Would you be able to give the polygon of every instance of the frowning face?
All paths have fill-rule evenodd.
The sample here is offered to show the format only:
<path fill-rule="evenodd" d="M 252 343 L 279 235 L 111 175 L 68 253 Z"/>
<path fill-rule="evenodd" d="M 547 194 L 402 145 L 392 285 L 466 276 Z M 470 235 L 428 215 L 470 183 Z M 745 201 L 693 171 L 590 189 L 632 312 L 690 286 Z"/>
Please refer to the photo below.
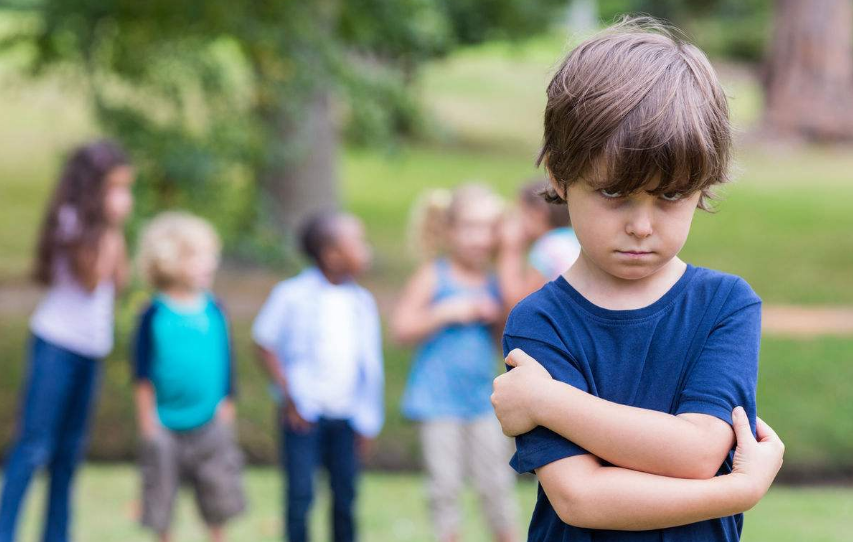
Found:
<path fill-rule="evenodd" d="M 686 241 L 701 192 L 689 194 L 669 193 L 658 195 L 650 194 L 655 186 L 647 185 L 644 190 L 629 194 L 611 193 L 579 180 L 568 187 L 566 196 L 573 227 L 581 245 L 584 257 L 599 269 L 617 278 L 631 280 L 641 279 L 652 275 L 677 256 Z"/>

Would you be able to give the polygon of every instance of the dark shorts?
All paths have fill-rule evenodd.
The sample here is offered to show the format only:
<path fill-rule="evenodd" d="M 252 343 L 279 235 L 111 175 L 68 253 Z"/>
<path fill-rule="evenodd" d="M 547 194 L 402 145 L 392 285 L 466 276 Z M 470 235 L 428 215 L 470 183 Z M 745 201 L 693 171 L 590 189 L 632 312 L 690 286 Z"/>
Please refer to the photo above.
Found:
<path fill-rule="evenodd" d="M 214 420 L 197 429 L 181 432 L 162 429 L 155 438 L 143 440 L 140 452 L 140 464 L 143 487 L 141 524 L 161 534 L 169 530 L 175 499 L 182 482 L 193 487 L 199 511 L 207 525 L 217 526 L 238 515 L 246 508 L 242 480 L 243 456 L 237 445 L 233 430 L 230 426 Z"/>

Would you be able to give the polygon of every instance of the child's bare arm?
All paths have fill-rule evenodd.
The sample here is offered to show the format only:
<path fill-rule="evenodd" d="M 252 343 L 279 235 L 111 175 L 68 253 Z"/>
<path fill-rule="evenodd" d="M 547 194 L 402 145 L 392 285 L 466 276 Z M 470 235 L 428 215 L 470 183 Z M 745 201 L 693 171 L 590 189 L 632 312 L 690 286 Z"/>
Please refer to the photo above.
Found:
<path fill-rule="evenodd" d="M 505 432 L 511 436 L 524 433 L 539 425 L 546 427 L 608 462 L 628 469 L 677 478 L 710 478 L 714 476 L 734 443 L 734 433 L 729 425 L 718 418 L 701 414 L 685 414 L 674 416 L 666 413 L 623 405 L 605 400 L 551 378 L 547 371 L 532 358 L 520 350 L 515 350 L 506 358 L 509 364 L 519 366 L 495 380 L 494 406 Z"/>
<path fill-rule="evenodd" d="M 261 367 L 268 376 L 284 394 L 287 390 L 287 380 L 281 365 L 275 353 L 268 349 L 260 345 L 256 344 L 256 350 Z"/>
<path fill-rule="evenodd" d="M 746 414 L 741 410 L 734 415 L 739 442 L 733 474 L 705 480 L 685 480 L 654 475 L 617 467 L 604 467 L 595 456 L 586 454 L 562 459 L 535 470 L 540 482 L 557 514 L 565 523 L 582 528 L 622 530 L 642 530 L 667 528 L 740 513 L 752 508 L 766 492 L 781 466 L 784 446 L 772 430 L 760 421 L 758 425 L 759 442 L 752 437 Z"/>
<path fill-rule="evenodd" d="M 507 312 L 526 296 L 542 287 L 548 281 L 539 272 L 528 264 L 522 228 L 518 217 L 506 218 L 501 228 L 501 243 L 497 261 L 497 275 L 504 304 Z"/>
<path fill-rule="evenodd" d="M 392 315 L 391 330 L 394 340 L 399 343 L 411 345 L 419 343 L 444 326 L 456 323 L 463 324 L 479 320 L 486 321 L 493 321 L 498 317 L 499 309 L 491 300 L 481 300 L 463 297 L 453 298 L 437 303 L 432 303 L 437 281 L 434 265 L 426 264 L 409 281 Z"/>
<path fill-rule="evenodd" d="M 156 434 L 159 426 L 159 422 L 157 416 L 155 401 L 155 393 L 153 387 L 149 381 L 138 381 L 135 387 L 134 396 L 136 406 L 137 424 L 138 429 L 141 435 L 146 438 L 151 437 Z"/>
<path fill-rule="evenodd" d="M 229 425 L 233 425 L 236 419 L 236 407 L 234 402 L 230 397 L 226 397 L 219 403 L 216 414 L 217 419 L 222 422 Z"/>

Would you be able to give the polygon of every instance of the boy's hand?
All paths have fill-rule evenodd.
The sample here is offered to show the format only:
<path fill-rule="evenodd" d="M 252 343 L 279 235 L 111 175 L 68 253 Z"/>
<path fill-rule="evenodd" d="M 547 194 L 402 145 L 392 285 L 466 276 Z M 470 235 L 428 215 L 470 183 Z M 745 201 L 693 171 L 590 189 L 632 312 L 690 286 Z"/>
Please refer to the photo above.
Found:
<path fill-rule="evenodd" d="M 362 461 L 366 460 L 372 453 L 373 451 L 375 439 L 356 433 L 356 450 L 359 458 Z"/>
<path fill-rule="evenodd" d="M 311 429 L 313 424 L 302 418 L 292 401 L 288 401 L 283 408 L 283 415 L 286 426 L 292 430 L 299 433 L 306 433 Z"/>
<path fill-rule="evenodd" d="M 753 505 L 757 503 L 766 493 L 776 476 L 782 465 L 785 446 L 772 428 L 758 417 L 756 425 L 757 440 L 752 434 L 747 416 L 742 407 L 736 407 L 733 412 L 733 422 L 737 443 L 733 461 L 733 467 L 732 476 L 743 476 L 746 484 L 746 490 Z"/>
<path fill-rule="evenodd" d="M 513 369 L 495 379 L 493 385 L 492 404 L 505 435 L 512 437 L 528 432 L 540 424 L 536 422 L 534 403 L 536 395 L 541 391 L 543 384 L 553 379 L 544 367 L 531 357 L 519 349 L 515 349 L 507 356 L 506 361 Z"/>
<path fill-rule="evenodd" d="M 216 415 L 217 419 L 227 425 L 233 425 L 236 418 L 236 410 L 233 401 L 227 399 L 220 402 Z"/>
<path fill-rule="evenodd" d="M 140 420 L 139 429 L 141 437 L 145 440 L 150 440 L 156 437 L 160 430 L 160 426 L 154 415 L 147 415 L 149 416 L 143 416 Z"/>

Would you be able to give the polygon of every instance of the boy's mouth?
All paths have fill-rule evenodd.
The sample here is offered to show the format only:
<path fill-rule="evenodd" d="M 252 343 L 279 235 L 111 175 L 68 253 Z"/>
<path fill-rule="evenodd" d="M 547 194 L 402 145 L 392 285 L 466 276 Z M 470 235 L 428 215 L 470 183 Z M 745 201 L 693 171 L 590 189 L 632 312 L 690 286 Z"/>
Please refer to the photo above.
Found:
<path fill-rule="evenodd" d="M 645 251 L 631 250 L 625 251 L 617 250 L 616 253 L 631 257 L 641 257 L 651 255 L 655 253 L 652 251 Z"/>

